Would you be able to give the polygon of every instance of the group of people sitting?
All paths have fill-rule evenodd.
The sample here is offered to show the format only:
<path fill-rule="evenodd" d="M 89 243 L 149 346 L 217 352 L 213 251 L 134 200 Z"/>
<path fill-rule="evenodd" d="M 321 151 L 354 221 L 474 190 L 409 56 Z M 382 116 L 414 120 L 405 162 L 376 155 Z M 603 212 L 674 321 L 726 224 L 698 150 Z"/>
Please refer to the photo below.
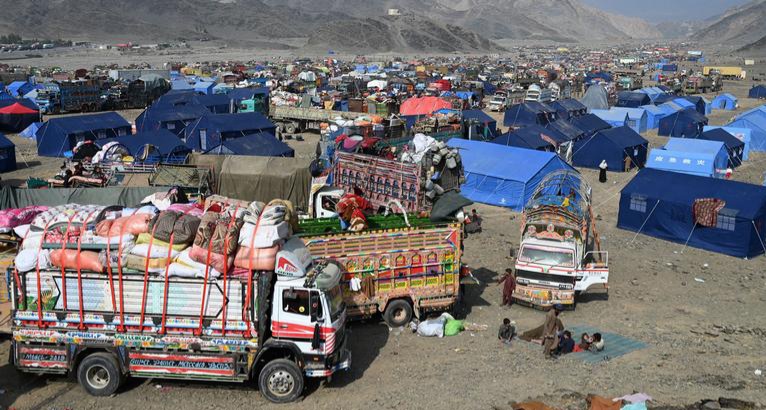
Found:
<path fill-rule="evenodd" d="M 590 351 L 598 352 L 603 351 L 605 344 L 601 333 L 595 332 L 592 336 L 587 333 L 581 333 L 580 343 L 576 344 L 569 330 L 565 330 L 560 334 L 558 346 L 553 352 L 553 355 L 558 356 L 571 353 Z"/>
<path fill-rule="evenodd" d="M 103 186 L 106 182 L 107 176 L 98 165 L 95 165 L 91 171 L 87 171 L 81 162 L 75 162 L 72 164 L 65 163 L 60 167 L 60 171 L 53 177 L 46 181 L 53 187 L 60 187 L 95 186 Z"/>

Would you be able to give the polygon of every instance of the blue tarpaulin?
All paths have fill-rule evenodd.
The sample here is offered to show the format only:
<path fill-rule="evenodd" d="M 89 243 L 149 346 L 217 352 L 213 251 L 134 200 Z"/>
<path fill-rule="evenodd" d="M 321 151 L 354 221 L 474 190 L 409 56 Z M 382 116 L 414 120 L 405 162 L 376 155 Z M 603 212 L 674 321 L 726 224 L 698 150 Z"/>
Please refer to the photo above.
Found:
<path fill-rule="evenodd" d="M 652 149 L 647 160 L 646 167 L 694 175 L 718 178 L 722 178 L 728 165 L 729 158 L 723 142 L 683 138 L 670 138 L 664 148 Z"/>
<path fill-rule="evenodd" d="M 643 169 L 621 192 L 618 221 L 617 227 L 624 229 L 698 248 L 742 258 L 751 258 L 764 253 L 766 236 L 766 187 L 728 180 L 722 180 L 651 169 Z M 712 198 L 724 201 L 724 207 L 718 213 L 713 226 L 702 226 L 695 221 L 694 203 L 697 199 Z"/>
<path fill-rule="evenodd" d="M 736 110 L 737 105 L 738 101 L 737 97 L 732 94 L 728 93 L 723 93 L 715 97 L 712 102 L 712 108 L 720 110 Z"/>
<path fill-rule="evenodd" d="M 597 169 L 602 160 L 606 161 L 610 171 L 622 172 L 626 171 L 625 162 L 626 157 L 630 158 L 630 169 L 644 166 L 646 162 L 648 146 L 648 141 L 629 127 L 619 127 L 600 131 L 588 138 L 576 142 L 573 151 L 573 165 L 578 166 Z"/>
<path fill-rule="evenodd" d="M 471 200 L 492 205 L 507 207 L 516 211 L 521 211 L 537 186 L 546 175 L 554 171 L 562 169 L 575 170 L 555 154 L 551 153 L 513 147 L 507 147 L 485 142 L 472 141 L 460 139 L 452 139 L 447 143 L 451 147 L 460 149 L 463 164 L 465 172 L 466 181 L 461 187 L 461 194 Z"/>
<path fill-rule="evenodd" d="M 504 125 L 508 127 L 521 127 L 527 125 L 533 125 L 535 124 L 545 126 L 550 122 L 555 120 L 556 111 L 545 104 L 538 102 L 526 102 L 514 105 L 507 110 L 504 115 Z"/>
<path fill-rule="evenodd" d="M 89 140 L 95 141 L 106 138 L 111 138 L 131 134 L 131 125 L 125 119 L 115 112 L 107 112 L 95 114 L 52 118 L 45 122 L 38 130 L 36 134 L 37 139 L 38 155 L 52 157 L 63 157 L 64 153 L 73 149 L 78 142 Z"/>

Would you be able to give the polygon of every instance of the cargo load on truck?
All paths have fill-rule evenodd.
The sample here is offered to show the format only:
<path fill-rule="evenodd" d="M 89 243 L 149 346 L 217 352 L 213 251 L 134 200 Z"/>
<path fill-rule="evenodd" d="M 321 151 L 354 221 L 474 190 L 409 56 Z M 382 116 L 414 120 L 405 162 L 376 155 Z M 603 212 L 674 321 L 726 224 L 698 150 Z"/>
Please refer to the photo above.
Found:
<path fill-rule="evenodd" d="M 557 304 L 574 307 L 577 294 L 597 289 L 608 289 L 608 252 L 600 250 L 600 242 L 591 208 L 591 187 L 579 173 L 573 170 L 561 170 L 550 174 L 543 179 L 524 207 L 521 223 L 521 240 L 515 263 L 515 272 L 517 284 L 512 297 L 518 302 L 540 308 L 549 308 Z"/>
<path fill-rule="evenodd" d="M 113 394 L 128 376 L 241 382 L 256 378 L 262 393 L 273 402 L 295 401 L 303 393 L 304 377 L 326 377 L 351 365 L 345 337 L 345 310 L 339 286 L 341 271 L 337 264 L 314 258 L 306 247 L 293 233 L 297 225 L 291 203 L 283 200 L 250 203 L 217 196 L 208 197 L 204 204 L 189 204 L 156 195 L 138 209 L 69 204 L 44 210 L 22 228 L 24 241 L 10 271 L 13 340 L 12 363 L 23 372 L 75 375 L 88 393 L 99 396 Z"/>
<path fill-rule="evenodd" d="M 313 256 L 337 261 L 343 271 L 341 283 L 342 293 L 350 318 L 365 318 L 381 313 L 388 326 L 397 327 L 407 324 L 413 316 L 425 312 L 450 310 L 459 302 L 461 291 L 462 255 L 463 223 L 456 219 L 450 218 L 437 222 L 411 214 L 373 215 L 367 217 L 367 228 L 359 232 L 352 232 L 342 229 L 338 218 L 325 218 L 300 221 L 300 235 Z"/>

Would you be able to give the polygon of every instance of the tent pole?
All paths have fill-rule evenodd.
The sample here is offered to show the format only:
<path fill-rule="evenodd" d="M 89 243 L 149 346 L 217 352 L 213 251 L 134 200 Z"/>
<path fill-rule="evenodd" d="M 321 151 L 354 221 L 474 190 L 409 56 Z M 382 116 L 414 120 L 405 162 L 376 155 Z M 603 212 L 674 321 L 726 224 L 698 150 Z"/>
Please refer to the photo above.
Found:
<path fill-rule="evenodd" d="M 695 222 L 691 232 L 690 233 L 681 251 L 681 254 L 683 254 L 693 233 L 696 228 L 697 224 L 697 222 Z"/>
<path fill-rule="evenodd" d="M 760 243 L 761 244 L 765 254 L 766 254 L 766 244 L 764 244 L 763 240 L 761 237 L 761 235 L 756 226 L 754 220 L 750 220 L 753 225 Z"/>
<path fill-rule="evenodd" d="M 657 201 L 651 212 L 649 214 L 639 229 L 636 233 L 633 238 L 629 244 L 632 244 L 642 230 L 646 223 L 653 213 L 660 202 L 660 200 L 657 200 Z"/>

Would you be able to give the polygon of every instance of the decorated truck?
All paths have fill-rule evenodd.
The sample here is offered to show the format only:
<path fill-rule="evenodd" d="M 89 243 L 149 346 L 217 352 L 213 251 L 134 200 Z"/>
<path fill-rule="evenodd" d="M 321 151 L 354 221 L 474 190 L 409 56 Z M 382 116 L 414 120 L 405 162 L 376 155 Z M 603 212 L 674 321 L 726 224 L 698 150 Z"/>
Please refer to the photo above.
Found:
<path fill-rule="evenodd" d="M 591 207 L 591 188 L 578 172 L 570 170 L 562 170 L 550 174 L 540 183 L 528 201 L 523 211 L 521 225 L 521 242 L 515 265 L 515 272 L 517 285 L 512 297 L 518 302 L 540 308 L 548 308 L 556 304 L 574 307 L 578 294 L 597 289 L 608 290 L 608 252 L 600 251 L 600 241 L 596 229 Z"/>
<path fill-rule="evenodd" d="M 454 307 L 460 298 L 460 284 L 463 228 L 460 222 L 433 223 L 427 218 L 420 218 L 414 215 L 377 215 L 368 217 L 368 229 L 360 232 L 342 232 L 337 218 L 314 219 L 301 221 L 299 235 L 314 256 L 334 260 L 341 265 L 343 272 L 341 287 L 349 318 L 363 318 L 382 313 L 387 324 L 392 327 L 402 326 L 423 312 L 448 310 Z"/>
<path fill-rule="evenodd" d="M 295 401 L 303 394 L 306 377 L 325 378 L 351 365 L 345 332 L 346 310 L 339 285 L 342 273 L 337 264 L 315 260 L 300 239 L 293 236 L 269 248 L 259 248 L 254 238 L 247 248 L 241 243 L 239 211 L 234 210 L 230 222 L 220 223 L 226 214 L 206 210 L 198 229 L 191 228 L 189 212 L 164 211 L 152 217 L 139 214 L 104 220 L 95 226 L 96 233 L 120 224 L 115 241 L 110 233 L 106 244 L 89 234 L 89 216 L 82 219 L 83 212 L 102 214 L 100 208 L 91 207 L 81 211 L 71 207 L 59 214 L 44 215 L 46 229 L 29 236 L 10 271 L 11 326 L 13 338 L 10 362 L 23 372 L 42 374 L 73 375 L 87 392 L 100 397 L 114 394 L 128 377 L 241 382 L 256 380 L 262 394 L 270 401 L 280 403 Z M 154 226 L 134 239 L 122 232 L 150 225 Z M 267 224 L 259 217 L 249 234 L 260 239 L 259 227 Z M 183 237 L 194 239 L 194 245 L 179 252 Z M 163 243 L 159 231 L 169 232 L 171 238 Z M 54 231 L 47 226 L 65 219 Z M 229 270 L 223 257 L 228 257 L 233 269 Z M 266 231 L 288 232 L 278 227 Z M 149 234 L 148 245 L 141 237 Z M 246 269 L 236 260 L 245 261 Z"/>

